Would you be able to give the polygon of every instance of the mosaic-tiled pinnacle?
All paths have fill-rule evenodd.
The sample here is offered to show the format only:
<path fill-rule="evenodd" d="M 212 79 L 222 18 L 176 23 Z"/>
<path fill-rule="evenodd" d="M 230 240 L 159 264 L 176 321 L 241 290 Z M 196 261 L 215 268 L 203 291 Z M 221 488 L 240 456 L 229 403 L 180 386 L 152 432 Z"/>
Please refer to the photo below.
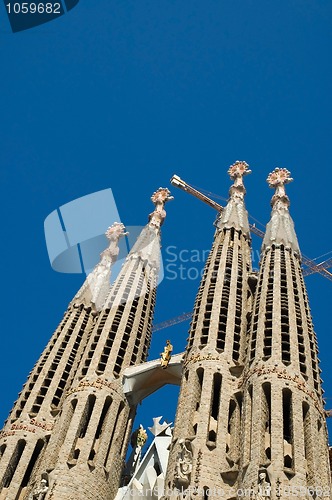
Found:
<path fill-rule="evenodd" d="M 125 230 L 124 224 L 116 222 L 108 228 L 105 234 L 109 242 L 108 248 L 103 251 L 100 256 L 100 261 L 88 276 L 81 288 L 76 295 L 73 301 L 74 304 L 83 303 L 87 306 L 92 306 L 95 310 L 99 311 L 101 310 L 110 291 L 110 285 L 111 267 L 117 259 L 119 252 L 119 239 L 128 234 Z"/>
<path fill-rule="evenodd" d="M 246 192 L 243 182 L 243 177 L 251 172 L 247 163 L 243 161 L 237 161 L 229 168 L 228 172 L 231 178 L 234 182 L 229 191 L 230 198 L 217 223 L 218 229 L 226 228 L 228 229 L 233 228 L 242 231 L 248 238 L 250 234 L 249 228 L 248 215 L 244 203 L 244 196 Z"/>
<path fill-rule="evenodd" d="M 272 210 L 270 222 L 267 224 L 266 231 L 262 246 L 262 252 L 273 245 L 279 246 L 282 245 L 286 248 L 291 248 L 296 254 L 300 255 L 300 250 L 294 227 L 293 221 L 288 210 L 290 203 L 289 199 L 285 191 L 285 184 L 292 182 L 291 174 L 286 168 L 275 168 L 275 170 L 269 174 L 267 181 L 270 187 L 276 190 L 271 201 Z"/>

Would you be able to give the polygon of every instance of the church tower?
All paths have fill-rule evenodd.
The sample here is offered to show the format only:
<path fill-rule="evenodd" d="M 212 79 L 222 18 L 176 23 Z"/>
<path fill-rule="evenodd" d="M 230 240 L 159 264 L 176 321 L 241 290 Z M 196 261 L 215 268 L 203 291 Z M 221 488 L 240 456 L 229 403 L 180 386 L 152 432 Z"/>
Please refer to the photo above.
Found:
<path fill-rule="evenodd" d="M 6 422 L 0 437 L 0 499 L 17 500 L 25 498 L 26 493 L 31 474 L 43 456 L 66 392 L 70 386 L 88 340 L 91 331 L 98 315 L 98 304 L 104 301 L 109 291 L 109 282 L 111 266 L 116 259 L 119 251 L 118 246 L 118 240 L 124 233 L 122 224 L 116 223 L 105 233 L 110 242 L 109 246 L 101 255 L 101 261 L 87 278 L 84 284 L 79 292 L 69 305 L 63 319 L 50 340 L 40 358 L 31 372 L 27 381 Z"/>
<path fill-rule="evenodd" d="M 255 491 L 264 489 L 266 496 L 259 498 L 287 498 L 286 491 L 295 491 L 295 497 L 307 498 L 306 491 L 310 488 L 318 494 L 312 498 L 330 498 L 330 477 L 327 433 L 317 355 L 318 349 L 301 268 L 301 256 L 292 220 L 289 213 L 289 199 L 285 192 L 285 185 L 292 180 L 287 170 L 277 168 L 268 177 L 267 182 L 275 191 L 272 201 L 272 215 L 267 227 L 262 247 L 261 264 L 251 323 L 246 365 L 241 385 L 244 394 L 240 485 L 243 489 L 251 488 Z"/>
<path fill-rule="evenodd" d="M 236 487 L 240 461 L 240 420 L 242 405 L 242 394 L 238 387 L 244 364 L 248 313 L 251 306 L 252 293 L 249 285 L 252 275 L 249 223 L 244 203 L 245 189 L 243 183 L 243 176 L 251 172 L 245 162 L 237 162 L 228 169 L 230 176 L 234 183 L 230 190 L 230 197 L 227 205 L 217 220 L 213 246 L 207 261 L 195 304 L 186 353 L 173 437 L 165 485 L 167 498 L 172 498 L 171 491 L 188 489 L 202 492 L 196 498 L 202 499 L 215 489 L 224 491 L 222 498 L 232 498 L 232 488 Z"/>
<path fill-rule="evenodd" d="M 152 322 L 160 263 L 160 229 L 166 214 L 164 208 L 165 203 L 171 199 L 168 189 L 160 189 L 151 196 L 155 209 L 128 256 L 105 301 L 104 306 L 94 326 L 71 387 L 67 390 L 62 407 L 62 412 L 57 422 L 43 461 L 33 479 L 37 486 L 41 477 L 47 477 L 49 488 L 46 500 L 102 500 L 114 498 L 118 488 L 136 408 L 129 405 L 122 387 L 122 373 L 129 366 L 139 364 L 146 360 L 150 342 Z"/>

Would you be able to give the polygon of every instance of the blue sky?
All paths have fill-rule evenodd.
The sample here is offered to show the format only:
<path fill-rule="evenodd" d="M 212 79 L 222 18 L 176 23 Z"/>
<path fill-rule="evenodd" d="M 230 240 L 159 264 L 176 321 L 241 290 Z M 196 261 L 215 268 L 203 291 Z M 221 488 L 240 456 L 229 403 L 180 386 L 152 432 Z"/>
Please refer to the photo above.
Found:
<path fill-rule="evenodd" d="M 246 180 L 248 211 L 265 225 L 269 217 L 271 192 L 264 179 L 275 166 L 288 167 L 296 181 L 288 187 L 292 213 L 302 251 L 312 259 L 332 250 L 330 203 L 331 88 L 332 4 L 326 0 L 231 0 L 131 0 L 80 0 L 78 6 L 57 20 L 20 33 L 11 33 L 4 6 L 0 5 L 1 94 L 0 146 L 2 235 L 2 299 L 0 385 L 1 396 L 0 419 L 4 420 L 33 365 L 59 322 L 69 302 L 81 284 L 84 276 L 55 273 L 49 264 L 43 232 L 43 220 L 56 208 L 79 197 L 104 189 L 112 188 L 122 221 L 128 225 L 144 225 L 152 208 L 149 196 L 160 186 L 168 186 L 174 172 L 195 185 L 227 198 L 230 182 L 226 173 L 229 165 L 238 159 L 248 161 L 253 172 Z M 167 207 L 167 219 L 163 228 L 164 265 L 170 264 L 169 248 L 202 252 L 211 248 L 215 211 L 173 187 L 174 200 Z M 309 276 L 306 281 L 320 348 L 320 356 L 328 407 L 332 408 L 332 376 L 330 368 L 332 282 L 320 276 Z M 159 288 L 155 320 L 159 322 L 192 309 L 199 279 L 176 279 L 166 267 L 164 280 Z M 174 420 L 176 390 L 169 390 L 150 398 L 139 409 L 139 420 L 147 427 L 157 415 Z M 150 358 L 158 356 L 167 338 L 171 338 L 176 353 L 184 350 L 188 324 L 184 323 L 154 334 Z M 254 266 L 258 266 L 259 241 L 254 237 Z M 201 269 L 203 263 L 182 263 L 187 268 Z"/>

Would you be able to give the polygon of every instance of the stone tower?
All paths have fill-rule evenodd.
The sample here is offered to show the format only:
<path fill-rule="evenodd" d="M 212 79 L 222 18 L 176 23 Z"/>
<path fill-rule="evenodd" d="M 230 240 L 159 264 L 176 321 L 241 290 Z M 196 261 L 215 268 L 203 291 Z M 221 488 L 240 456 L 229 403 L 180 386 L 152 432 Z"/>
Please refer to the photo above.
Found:
<path fill-rule="evenodd" d="M 301 268 L 301 256 L 292 220 L 289 213 L 289 199 L 285 192 L 285 184 L 292 180 L 287 170 L 277 168 L 269 176 L 267 180 L 271 188 L 276 189 L 272 201 L 272 215 L 263 241 L 260 270 L 252 315 L 245 371 L 240 386 L 243 393 L 243 409 L 240 486 L 244 488 L 261 489 L 264 484 L 272 500 L 287 497 L 287 491 L 295 492 L 295 498 L 310 498 L 306 494 L 310 488 L 318 494 L 312 498 L 331 498 L 327 433 L 317 355 L 317 344 Z"/>
<path fill-rule="evenodd" d="M 124 234 L 124 225 L 116 223 L 105 233 L 111 244 L 101 255 L 100 262 L 89 276 L 70 304 L 60 324 L 31 373 L 10 414 L 0 435 L 0 500 L 17 500 L 41 498 L 66 499 L 100 499 L 113 498 L 117 490 L 132 423 L 135 413 L 135 407 L 128 404 L 122 390 L 121 372 L 128 366 L 142 363 L 146 358 L 149 345 L 160 259 L 160 228 L 166 215 L 163 204 L 171 198 L 167 189 L 160 188 L 151 196 L 156 209 L 150 214 L 148 225 L 143 229 L 112 287 L 110 283 L 111 266 L 119 254 L 118 241 Z"/>
<path fill-rule="evenodd" d="M 49 488 L 46 499 L 52 500 L 72 500 L 81 499 L 102 500 L 114 498 L 118 488 L 136 408 L 129 405 L 122 388 L 122 373 L 125 368 L 144 362 L 148 354 L 160 261 L 160 229 L 165 217 L 164 204 L 171 198 L 167 189 L 161 188 L 152 195 L 152 200 L 156 207 L 150 218 L 148 225 L 143 229 L 112 286 L 92 331 L 72 384 L 66 393 L 62 406 L 62 412 L 58 419 L 43 461 L 32 479 L 38 485 L 40 477 L 47 477 Z"/>
<path fill-rule="evenodd" d="M 45 449 L 53 431 L 56 419 L 61 409 L 65 394 L 70 387 L 94 324 L 99 313 L 98 305 L 105 300 L 110 290 L 109 282 L 111 266 L 116 259 L 119 251 L 118 246 L 118 240 L 124 233 L 122 224 L 116 223 L 105 234 L 110 241 L 109 247 L 101 254 L 101 261 L 87 278 L 81 289 L 69 305 L 63 319 L 50 340 L 40 358 L 31 372 L 6 422 L 0 437 L 0 499 L 11 500 L 25 498 L 32 471 L 45 454 Z"/>
<path fill-rule="evenodd" d="M 317 354 L 317 341 L 313 328 L 301 266 L 301 256 L 292 220 L 288 211 L 289 203 L 284 186 L 292 180 L 287 169 L 277 169 L 268 176 L 268 184 L 276 190 L 272 200 L 272 213 L 263 242 L 259 276 L 251 270 L 249 226 L 243 200 L 245 192 L 241 178 L 249 171 L 245 162 L 236 162 L 228 171 L 235 181 L 230 190 L 230 199 L 217 221 L 217 230 L 197 296 L 186 351 L 175 425 L 171 446 L 165 485 L 165 500 L 183 498 L 190 500 L 254 498 L 264 500 L 274 500 L 288 498 L 331 499 L 331 474 L 329 465 L 327 432 Z"/>
<path fill-rule="evenodd" d="M 249 283 L 252 277 L 249 224 L 244 202 L 245 189 L 243 183 L 243 175 L 250 173 L 246 162 L 237 162 L 229 168 L 230 177 L 235 180 L 230 190 L 230 197 L 227 205 L 218 218 L 212 249 L 207 261 L 195 304 L 184 363 L 184 367 L 173 438 L 166 479 L 166 491 L 193 489 L 206 493 L 214 489 L 223 489 L 225 498 L 232 498 L 232 487 L 236 487 L 240 461 L 240 423 L 242 403 L 242 393 L 238 386 L 239 378 L 243 370 L 245 353 L 248 312 L 251 306 L 252 294 Z M 167 493 L 167 499 L 173 496 Z"/>

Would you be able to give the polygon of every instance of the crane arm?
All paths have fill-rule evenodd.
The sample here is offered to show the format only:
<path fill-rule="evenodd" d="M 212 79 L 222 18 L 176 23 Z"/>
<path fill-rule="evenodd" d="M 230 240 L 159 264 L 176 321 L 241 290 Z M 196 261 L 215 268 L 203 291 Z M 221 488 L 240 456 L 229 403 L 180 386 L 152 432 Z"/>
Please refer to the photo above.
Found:
<path fill-rule="evenodd" d="M 223 212 L 224 208 L 216 202 L 187 183 L 177 175 L 173 175 L 170 181 L 172 185 L 177 187 L 190 194 L 207 204 L 219 212 Z M 304 275 L 310 275 L 308 274 L 318 273 L 322 275 L 326 278 L 332 281 L 332 273 L 327 270 L 327 268 L 331 267 L 331 259 L 328 260 L 322 263 L 318 264 L 311 259 L 307 257 L 302 254 L 302 261 L 306 267 L 308 268 L 304 270 Z M 251 232 L 264 239 L 264 232 L 251 223 L 249 225 Z"/>
<path fill-rule="evenodd" d="M 192 312 L 186 312 L 188 313 L 183 313 L 183 314 L 166 321 L 153 325 L 152 331 L 155 332 L 169 327 L 187 320 L 191 319 L 192 315 Z"/>
<path fill-rule="evenodd" d="M 219 212 L 221 212 L 224 208 L 219 204 L 205 195 L 188 184 L 184 181 L 178 176 L 174 174 L 170 181 L 172 185 L 177 187 L 185 191 L 199 199 L 207 204 Z"/>

